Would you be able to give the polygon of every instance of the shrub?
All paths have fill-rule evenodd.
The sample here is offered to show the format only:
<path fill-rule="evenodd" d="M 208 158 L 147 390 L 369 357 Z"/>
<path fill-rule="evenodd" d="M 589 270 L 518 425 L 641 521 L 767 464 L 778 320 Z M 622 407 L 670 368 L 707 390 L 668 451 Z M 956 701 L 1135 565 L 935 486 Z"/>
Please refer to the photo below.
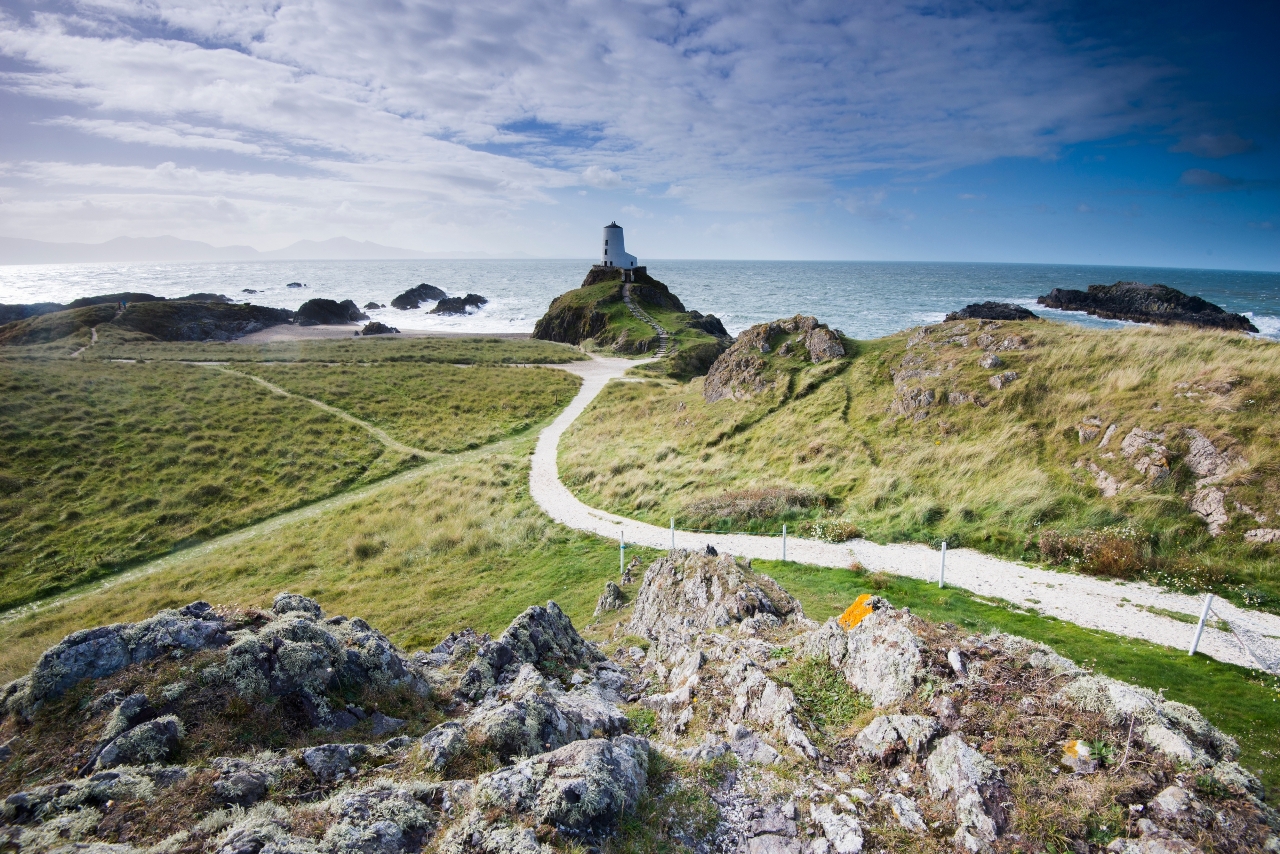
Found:
<path fill-rule="evenodd" d="M 811 489 L 798 489 L 790 487 L 770 487 L 726 492 L 720 495 L 699 500 L 689 505 L 687 513 L 694 517 L 722 519 L 758 520 L 778 518 L 787 514 L 816 507 L 824 507 L 830 502 L 827 497 Z"/>
<path fill-rule="evenodd" d="M 825 518 L 812 521 L 804 530 L 808 537 L 825 542 L 834 543 L 842 543 L 861 536 L 861 532 L 857 525 L 850 521 L 846 520 L 830 518 Z"/>
<path fill-rule="evenodd" d="M 1044 531 L 1038 537 L 1038 547 L 1041 555 L 1050 563 L 1069 566 L 1087 574 L 1124 578 L 1135 578 L 1144 574 L 1151 566 L 1144 535 L 1133 526 L 1114 526 L 1077 534 L 1065 534 L 1055 531 Z"/>

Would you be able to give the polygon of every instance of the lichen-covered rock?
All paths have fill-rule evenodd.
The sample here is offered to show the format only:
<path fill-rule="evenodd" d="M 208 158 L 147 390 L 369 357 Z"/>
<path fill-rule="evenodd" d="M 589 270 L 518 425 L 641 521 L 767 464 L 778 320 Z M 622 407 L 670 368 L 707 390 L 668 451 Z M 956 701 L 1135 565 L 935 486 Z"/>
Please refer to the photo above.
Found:
<path fill-rule="evenodd" d="M 728 716 L 732 722 L 753 722 L 764 726 L 803 757 L 812 760 L 818 759 L 818 752 L 800 726 L 796 715 L 797 707 L 793 691 L 768 677 L 754 661 L 740 656 L 726 668 L 723 678 L 724 684 L 734 692 Z"/>
<path fill-rule="evenodd" d="M 446 851 L 492 850 L 484 840 L 494 832 L 484 825 L 511 828 L 523 820 L 536 825 L 549 825 L 570 836 L 603 836 L 613 831 L 619 818 L 637 805 L 647 783 L 649 742 L 628 735 L 610 739 L 585 739 L 480 777 L 474 789 L 475 812 L 447 834 L 441 848 Z M 490 812 L 504 817 L 492 822 L 481 817 Z"/>
<path fill-rule="evenodd" d="M 926 762 L 930 793 L 936 799 L 950 798 L 955 807 L 957 828 L 955 839 L 957 847 L 972 852 L 986 851 L 1004 830 L 1007 820 L 1008 787 L 1001 780 L 998 767 L 980 752 L 965 744 L 961 736 L 954 733 L 942 738 Z"/>
<path fill-rule="evenodd" d="M 546 607 L 533 606 L 517 617 L 497 640 L 483 645 L 460 681 L 458 692 L 474 701 L 505 678 L 512 677 L 522 664 L 532 664 L 542 670 L 550 666 L 572 669 L 604 659 L 595 647 L 582 639 L 568 618 L 555 602 L 548 602 Z"/>
<path fill-rule="evenodd" d="M 598 617 L 608 612 L 616 611 L 624 605 L 624 597 L 621 589 L 614 581 L 607 581 L 605 590 L 599 598 L 593 615 Z"/>
<path fill-rule="evenodd" d="M 598 735 L 613 736 L 622 734 L 629 727 L 626 717 L 615 705 L 601 696 L 594 684 L 566 692 L 545 680 L 531 664 L 525 664 L 510 687 L 496 697 L 488 698 L 470 714 L 464 725 L 471 738 L 489 749 L 505 761 L 517 756 L 528 756 L 555 749 L 574 741 Z"/>
<path fill-rule="evenodd" d="M 706 630 L 722 628 L 756 615 L 766 613 L 802 626 L 813 625 L 805 619 L 800 603 L 767 576 L 754 573 L 738 564 L 732 557 L 676 550 L 649 566 L 634 602 L 629 631 L 652 640 L 660 646 L 683 647 L 693 635 Z"/>
<path fill-rule="evenodd" d="M 322 616 L 322 610 L 317 602 L 313 599 L 296 594 L 283 592 L 274 597 L 272 609 L 276 615 L 297 614 L 319 620 Z"/>
<path fill-rule="evenodd" d="M 763 392 L 773 380 L 767 376 L 768 363 L 760 356 L 776 351 L 783 357 L 794 351 L 791 340 L 779 344 L 779 337 L 799 335 L 811 362 L 818 363 L 845 356 L 845 350 L 838 334 L 810 316 L 797 315 L 791 318 L 753 326 L 739 334 L 734 343 L 718 357 L 708 370 L 703 389 L 704 397 L 709 404 L 725 399 L 745 400 Z"/>
<path fill-rule="evenodd" d="M 838 854 L 858 854 L 862 851 L 864 842 L 861 824 L 856 817 L 847 813 L 837 812 L 829 803 L 811 806 L 810 813 L 813 821 L 822 827 L 825 838 L 830 844 L 830 849 Z"/>
<path fill-rule="evenodd" d="M 1192 511 L 1206 522 L 1211 536 L 1219 536 L 1225 528 L 1229 521 L 1229 515 L 1225 505 L 1226 493 L 1218 487 L 1208 486 L 1197 489 L 1193 496 L 1189 506 Z"/>
<path fill-rule="evenodd" d="M 890 765 L 898 756 L 906 754 L 919 756 L 939 729 L 937 721 L 932 718 L 918 715 L 893 715 L 878 716 L 856 736 L 854 744 L 860 756 Z"/>
<path fill-rule="evenodd" d="M 461 723 L 454 721 L 447 721 L 434 728 L 420 739 L 419 753 L 428 767 L 438 772 L 443 770 L 466 747 L 466 731 Z"/>
<path fill-rule="evenodd" d="M 1239 756 L 1239 747 L 1236 741 L 1209 723 L 1198 710 L 1185 704 L 1164 700 L 1153 691 L 1099 675 L 1083 675 L 1066 685 L 1057 695 L 1059 701 L 1072 703 L 1087 711 L 1102 713 L 1111 724 L 1134 721 L 1134 731 L 1156 750 L 1174 760 L 1202 767 L 1208 767 L 1219 761 L 1232 761 Z"/>
<path fill-rule="evenodd" d="M 335 854 L 397 854 L 420 851 L 436 826 L 436 815 L 432 806 L 439 796 L 438 786 L 422 783 L 400 784 L 382 781 L 369 785 L 341 791 L 325 801 L 321 808 L 337 819 L 326 832 L 320 847 Z"/>
<path fill-rule="evenodd" d="M 820 628 L 797 639 L 805 656 L 825 658 L 843 674 L 850 685 L 871 698 L 876 707 L 892 706 L 903 701 L 913 693 L 922 671 L 921 643 L 909 626 L 910 618 L 879 600 L 874 611 L 847 633 L 835 620 L 830 620 Z"/>
<path fill-rule="evenodd" d="M 104 804 L 110 800 L 151 800 L 158 788 L 181 779 L 185 774 L 167 775 L 158 783 L 155 775 L 143 769 L 121 768 L 96 773 L 86 778 L 64 781 L 12 794 L 6 798 L 0 813 L 6 823 L 23 823 L 35 820 L 46 820 L 61 813 Z"/>
<path fill-rule="evenodd" d="M 806 332 L 804 339 L 804 345 L 813 363 L 818 363 L 845 356 L 846 351 L 837 334 L 824 326 L 818 326 Z"/>
<path fill-rule="evenodd" d="M 135 624 L 122 623 L 75 632 L 43 653 L 28 677 L 7 687 L 4 693 L 7 711 L 26 715 L 45 700 L 58 697 L 71 687 L 85 679 L 101 679 L 138 662 L 148 661 L 177 650 L 192 652 L 224 646 L 229 640 L 223 620 L 205 602 L 196 602 L 180 610 L 165 610 L 150 618 Z"/>
<path fill-rule="evenodd" d="M 104 747 L 98 756 L 97 767 L 104 769 L 120 765 L 148 764 L 166 760 L 175 752 L 185 731 L 181 721 L 176 716 L 169 715 L 149 721 L 143 722 L 122 733 Z"/>

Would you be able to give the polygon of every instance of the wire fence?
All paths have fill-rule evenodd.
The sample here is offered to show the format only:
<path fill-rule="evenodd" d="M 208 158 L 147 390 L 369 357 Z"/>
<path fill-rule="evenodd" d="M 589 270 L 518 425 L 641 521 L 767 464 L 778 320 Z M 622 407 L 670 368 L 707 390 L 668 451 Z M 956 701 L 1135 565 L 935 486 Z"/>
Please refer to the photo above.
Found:
<path fill-rule="evenodd" d="M 1277 640 L 1261 634 L 1213 608 L 1214 594 L 1207 594 L 1202 612 L 1189 653 L 1193 656 L 1197 650 L 1204 628 L 1210 616 L 1226 624 L 1233 638 L 1248 658 L 1252 659 L 1261 670 L 1272 675 L 1280 675 L 1280 645 Z"/>

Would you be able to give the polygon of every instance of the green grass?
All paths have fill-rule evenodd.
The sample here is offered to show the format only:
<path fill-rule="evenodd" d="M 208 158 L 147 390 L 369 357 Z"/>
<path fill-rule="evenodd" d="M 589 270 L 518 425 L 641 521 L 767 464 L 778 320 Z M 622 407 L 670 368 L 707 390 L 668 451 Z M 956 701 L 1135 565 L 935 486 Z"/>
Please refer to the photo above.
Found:
<path fill-rule="evenodd" d="M 206 540 L 275 514 L 392 474 L 414 463 L 413 458 L 387 449 L 365 430 L 300 399 L 282 397 L 235 373 L 170 362 L 122 363 L 11 358 L 0 363 L 0 609 L 96 579 L 185 544 Z M 353 412 L 415 447 L 446 452 L 477 447 L 520 431 L 560 410 L 575 392 L 579 380 L 565 372 L 534 368 L 401 363 L 388 361 L 361 365 L 256 365 L 252 369 L 298 392 Z"/>
<path fill-rule="evenodd" d="M 0 590 L 0 607 L 8 607 L 109 573 L 123 565 L 166 552 L 183 541 L 207 539 L 279 511 L 400 470 L 409 459 L 389 452 L 365 431 L 302 401 L 276 396 L 247 379 L 185 365 L 72 363 L 60 361 L 0 362 Z"/>
<path fill-rule="evenodd" d="M 363 617 L 407 649 L 429 648 L 450 632 L 466 627 L 498 633 L 524 608 L 555 599 L 579 627 L 588 624 L 604 582 L 618 573 L 616 544 L 557 526 L 537 509 L 528 495 L 528 463 L 533 437 L 510 439 L 473 459 L 453 461 L 404 482 L 388 484 L 362 500 L 273 533 L 199 555 L 148 576 L 126 581 L 0 625 L 0 682 L 25 673 L 43 650 L 76 629 L 148 616 L 158 610 L 202 599 L 215 603 L 266 606 L 284 589 L 316 597 L 328 612 Z M 638 549 L 644 561 L 654 553 Z"/>
<path fill-rule="evenodd" d="M 1133 528 L 1147 576 L 1179 590 L 1213 589 L 1243 604 L 1280 610 L 1280 546 L 1244 543 L 1243 532 L 1264 524 L 1234 508 L 1236 502 L 1266 516 L 1268 527 L 1280 522 L 1280 346 L 1238 335 L 1182 329 L 1091 330 L 1049 322 L 1005 323 L 994 335 L 1023 335 L 1029 348 L 1004 352 L 1005 369 L 1022 376 L 1002 392 L 989 387 L 977 347 L 948 342 L 959 324 L 944 324 L 910 349 L 908 332 L 875 341 L 849 342 L 850 358 L 814 366 L 801 357 L 766 356 L 770 386 L 752 400 L 705 403 L 701 381 L 611 384 L 564 436 L 561 475 L 583 501 L 601 508 L 664 526 L 673 515 L 682 527 L 774 531 L 831 514 L 878 541 L 956 542 L 1001 556 L 1038 561 L 1038 535 L 1046 529 L 1071 534 L 1117 526 Z M 1192 427 L 1249 462 L 1222 482 L 1232 515 L 1224 535 L 1214 539 L 1187 504 L 1197 478 L 1182 461 L 1189 444 L 1183 429 Z M 697 508 L 743 492 L 768 489 L 817 491 L 825 500 L 801 511 L 747 518 L 705 516 Z M 1173 470 L 1163 484 L 1150 486 L 1118 452 L 1120 441 L 1133 428 L 1165 432 Z M 904 384 L 933 390 L 939 402 L 919 421 L 889 412 L 898 392 L 890 371 L 934 371 Z M 1090 414 L 1119 426 L 1107 449 L 1080 443 L 1076 428 Z M 1129 485 L 1115 498 L 1104 498 L 1080 462 L 1098 465 Z M 980 395 L 986 405 L 946 403 L 950 392 Z M 1225 395 L 1205 390 L 1223 380 L 1235 380 Z"/>
<path fill-rule="evenodd" d="M 463 368 L 442 364 L 419 364 L 353 363 L 334 365 L 297 363 L 288 365 L 260 364 L 243 370 L 297 394 L 322 401 L 381 428 L 396 439 L 411 446 L 431 451 L 452 452 L 478 447 L 522 430 L 560 410 L 576 393 L 581 381 L 575 376 L 557 369 L 484 366 Z"/>
<path fill-rule="evenodd" d="M 176 343 L 104 340 L 83 355 L 95 359 L 119 358 L 180 361 L 281 362 L 412 362 L 470 364 L 561 364 L 586 358 L 582 353 L 567 345 L 529 339 L 506 339 L 479 336 L 466 338 L 415 337 L 411 338 L 378 337 L 311 340 L 262 344 L 231 342 Z"/>
<path fill-rule="evenodd" d="M 1240 741 L 1242 764 L 1258 773 L 1266 784 L 1273 804 L 1280 793 L 1280 679 L 1199 655 L 1191 657 L 1182 651 L 1085 628 L 1049 617 L 984 602 L 957 588 L 939 589 L 931 584 L 902 577 L 818 568 L 789 562 L 753 561 L 753 568 L 770 576 L 801 601 L 808 617 L 822 621 L 839 614 L 862 593 L 874 593 L 933 622 L 949 622 L 981 634 L 994 629 L 1044 642 L 1079 664 L 1109 676 L 1165 693 L 1166 697 L 1196 706 L 1213 723 Z"/>

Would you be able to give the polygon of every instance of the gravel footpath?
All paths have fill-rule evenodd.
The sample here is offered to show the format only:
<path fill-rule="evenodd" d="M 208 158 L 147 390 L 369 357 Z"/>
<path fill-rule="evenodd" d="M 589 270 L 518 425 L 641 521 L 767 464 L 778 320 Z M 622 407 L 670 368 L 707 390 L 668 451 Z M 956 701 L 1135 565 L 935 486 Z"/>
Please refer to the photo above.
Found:
<path fill-rule="evenodd" d="M 1146 583 L 1113 581 L 1070 573 L 1050 571 L 992 557 L 968 548 L 947 551 L 945 583 L 1080 625 L 1185 650 L 1189 648 L 1196 626 L 1147 610 L 1151 607 L 1198 618 L 1203 598 L 1168 592 Z M 574 400 L 540 435 L 532 463 L 530 486 L 533 498 L 549 516 L 568 527 L 653 548 L 671 548 L 672 531 L 595 509 L 579 501 L 559 480 L 557 450 L 562 435 L 610 380 L 618 379 L 638 361 L 595 357 L 590 361 L 555 366 L 583 377 L 583 385 Z M 920 543 L 881 545 L 862 539 L 839 545 L 788 537 L 787 559 L 817 566 L 847 568 L 855 559 L 868 569 L 936 582 L 941 553 Z M 759 559 L 781 559 L 781 540 L 775 536 L 705 534 L 675 531 L 676 548 L 699 549 L 709 544 L 724 553 Z M 1212 608 L 1230 622 L 1270 638 L 1271 654 L 1280 644 L 1280 616 L 1239 608 L 1217 597 Z M 1222 661 L 1254 668 L 1258 665 L 1231 633 L 1206 626 L 1198 651 Z"/>

